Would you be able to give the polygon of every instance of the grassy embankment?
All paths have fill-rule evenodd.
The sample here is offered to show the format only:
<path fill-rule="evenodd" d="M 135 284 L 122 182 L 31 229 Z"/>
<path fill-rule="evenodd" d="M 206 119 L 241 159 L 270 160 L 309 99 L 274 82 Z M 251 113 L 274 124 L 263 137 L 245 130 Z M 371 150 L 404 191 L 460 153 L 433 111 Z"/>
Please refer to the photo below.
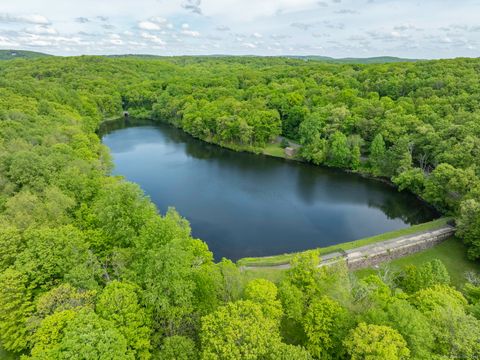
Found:
<path fill-rule="evenodd" d="M 374 236 L 353 241 L 334 245 L 318 249 L 320 255 L 324 255 L 338 251 L 344 250 L 348 250 L 362 246 L 371 244 L 387 240 L 420 232 L 437 229 L 445 225 L 452 218 L 442 218 L 425 223 L 416 225 L 406 228 L 384 233 Z M 243 266 L 252 266 L 265 267 L 286 264 L 290 262 L 297 253 L 288 253 L 279 255 L 264 257 L 251 257 L 238 260 L 238 265 Z"/>
<path fill-rule="evenodd" d="M 285 152 L 285 146 L 289 146 L 294 148 L 298 151 L 301 146 L 293 140 L 283 137 L 278 137 L 274 142 L 269 143 L 262 149 L 261 153 L 268 156 L 297 160 L 302 161 L 304 160 L 297 154 L 293 156 L 287 156 Z M 283 146 L 282 142 L 287 143 Z"/>
<path fill-rule="evenodd" d="M 458 288 L 461 288 L 465 282 L 465 273 L 471 271 L 478 272 L 480 268 L 479 263 L 468 259 L 467 256 L 467 249 L 461 240 L 455 237 L 452 237 L 444 242 L 426 250 L 401 258 L 388 262 L 388 266 L 393 270 L 397 270 L 407 265 L 413 265 L 418 266 L 426 262 L 434 259 L 438 259 L 442 261 L 446 267 L 450 275 L 452 284 Z M 362 277 L 376 273 L 377 269 L 368 268 L 356 271 L 357 276 Z"/>
<path fill-rule="evenodd" d="M 284 148 L 281 147 L 279 143 L 270 143 L 266 145 L 266 146 L 263 150 L 263 154 L 275 157 L 285 158 L 285 152 Z"/>

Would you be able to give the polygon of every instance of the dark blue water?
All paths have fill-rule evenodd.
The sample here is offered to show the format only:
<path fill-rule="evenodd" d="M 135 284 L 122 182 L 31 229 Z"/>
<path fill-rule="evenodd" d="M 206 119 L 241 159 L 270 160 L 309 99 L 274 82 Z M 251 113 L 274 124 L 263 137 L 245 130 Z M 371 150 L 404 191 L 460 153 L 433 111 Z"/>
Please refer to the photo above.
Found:
<path fill-rule="evenodd" d="M 383 183 L 343 172 L 291 161 L 231 151 L 195 139 L 177 129 L 167 125 L 138 125 L 129 127 L 124 125 L 116 129 L 107 129 L 102 141 L 111 149 L 115 166 L 114 173 L 125 176 L 128 180 L 138 183 L 151 198 L 163 214 L 169 206 L 173 206 L 191 222 L 193 235 L 207 242 L 217 260 L 226 257 L 234 260 L 248 256 L 272 255 L 325 246 L 353 240 L 427 221 L 436 217 L 435 213 L 410 194 L 402 193 Z"/>

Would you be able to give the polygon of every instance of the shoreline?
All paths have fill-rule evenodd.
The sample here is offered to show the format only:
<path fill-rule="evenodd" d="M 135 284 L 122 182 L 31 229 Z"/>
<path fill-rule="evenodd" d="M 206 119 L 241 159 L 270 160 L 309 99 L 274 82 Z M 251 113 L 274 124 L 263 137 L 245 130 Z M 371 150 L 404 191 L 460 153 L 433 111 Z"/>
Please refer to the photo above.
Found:
<path fill-rule="evenodd" d="M 120 116 L 117 118 L 111 118 L 101 121 L 96 132 L 98 137 L 102 137 L 104 133 L 123 128 L 127 125 L 158 124 L 164 124 L 180 130 L 185 134 L 194 139 L 209 145 L 213 145 L 237 153 L 244 153 L 280 159 L 283 161 L 288 161 L 302 163 L 309 166 L 323 168 L 328 170 L 342 172 L 351 175 L 358 176 L 364 179 L 380 182 L 398 191 L 398 187 L 389 179 L 385 177 L 379 177 L 367 172 L 357 171 L 345 168 L 333 167 L 321 164 L 317 165 L 307 161 L 298 156 L 290 157 L 286 156 L 284 152 L 280 155 L 275 155 L 264 151 L 266 147 L 262 148 L 251 148 L 219 143 L 196 137 L 183 130 L 183 129 L 167 121 L 162 121 L 149 118 L 128 117 Z M 255 267 L 262 267 L 258 262 L 262 263 L 266 260 L 266 266 L 272 266 L 271 260 L 288 257 L 288 262 L 274 262 L 274 266 L 287 264 L 295 255 L 306 251 L 318 250 L 323 254 L 329 254 L 340 250 L 345 251 L 341 248 L 346 246 L 348 250 L 368 244 L 381 241 L 380 240 L 369 242 L 368 239 L 372 239 L 381 238 L 390 234 L 400 232 L 405 232 L 410 235 L 417 227 L 424 227 L 439 222 L 445 224 L 454 220 L 447 217 L 422 198 L 416 194 L 408 192 L 426 206 L 435 212 L 437 217 L 428 222 L 417 224 L 401 229 L 379 234 L 365 239 L 359 239 L 330 246 L 323 248 L 314 248 L 296 252 L 255 257 L 240 258 L 235 263 L 240 266 L 249 266 L 244 264 L 253 262 Z M 116 125 L 114 129 L 101 129 L 109 124 Z M 358 245 L 351 247 L 353 243 L 358 243 Z"/>

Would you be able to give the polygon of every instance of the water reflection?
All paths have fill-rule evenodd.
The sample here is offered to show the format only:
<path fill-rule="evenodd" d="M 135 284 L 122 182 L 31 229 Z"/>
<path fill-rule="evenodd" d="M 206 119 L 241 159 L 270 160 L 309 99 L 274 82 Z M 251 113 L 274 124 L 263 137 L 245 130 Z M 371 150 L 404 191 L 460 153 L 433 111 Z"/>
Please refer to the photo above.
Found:
<path fill-rule="evenodd" d="M 173 204 L 191 223 L 194 235 L 206 241 L 218 259 L 224 256 L 235 260 L 241 257 L 268 255 L 335 244 L 400 228 L 434 218 L 436 214 L 410 194 L 398 192 L 386 184 L 339 171 L 296 162 L 245 153 L 237 153 L 193 138 L 183 132 L 168 125 L 120 121 L 106 124 L 99 132 L 103 137 L 104 143 L 110 147 L 114 160 L 116 174 L 121 174 L 140 185 L 162 211 Z"/>

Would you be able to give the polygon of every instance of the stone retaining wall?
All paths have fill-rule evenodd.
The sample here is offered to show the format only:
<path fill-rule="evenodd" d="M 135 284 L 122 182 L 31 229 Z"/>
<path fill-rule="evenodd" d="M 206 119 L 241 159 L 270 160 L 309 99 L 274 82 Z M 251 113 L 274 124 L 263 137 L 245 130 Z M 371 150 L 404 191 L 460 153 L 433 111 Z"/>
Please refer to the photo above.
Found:
<path fill-rule="evenodd" d="M 342 257 L 347 263 L 349 269 L 354 270 L 373 266 L 383 262 L 388 261 L 411 254 L 424 250 L 444 241 L 455 234 L 455 227 L 448 225 L 447 226 L 434 230 L 422 233 L 398 238 L 382 242 L 361 247 L 347 251 Z"/>

